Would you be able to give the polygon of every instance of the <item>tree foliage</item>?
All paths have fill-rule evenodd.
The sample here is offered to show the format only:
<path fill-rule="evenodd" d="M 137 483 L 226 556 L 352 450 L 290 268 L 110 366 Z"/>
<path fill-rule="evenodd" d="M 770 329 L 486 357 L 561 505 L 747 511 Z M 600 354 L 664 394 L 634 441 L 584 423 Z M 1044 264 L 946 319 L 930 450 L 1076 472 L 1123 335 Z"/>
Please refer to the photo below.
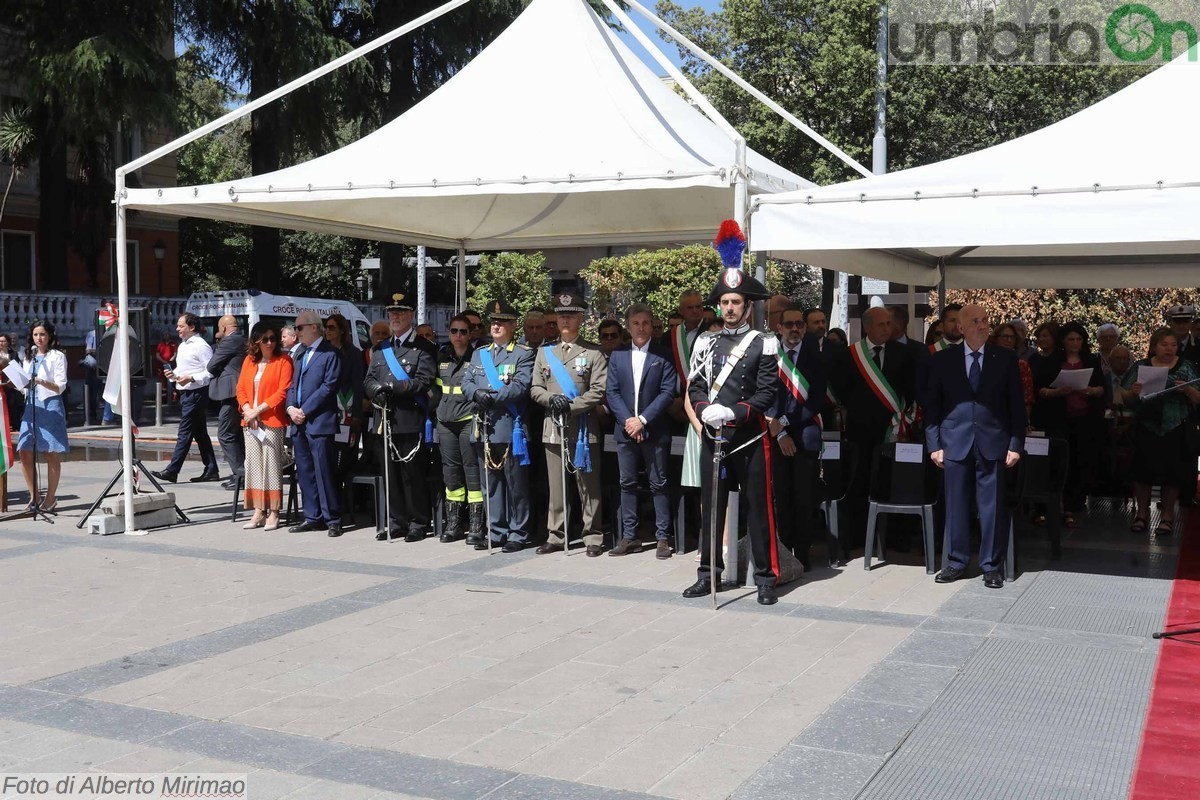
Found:
<path fill-rule="evenodd" d="M 1196 294 L 1189 290 L 1137 289 L 1050 289 L 1028 290 L 948 290 L 945 297 L 948 303 L 978 303 L 985 309 L 993 325 L 1019 317 L 1027 322 L 1031 333 L 1040 323 L 1052 321 L 1062 324 L 1069 321 L 1078 321 L 1093 335 L 1091 346 L 1095 347 L 1094 333 L 1099 325 L 1110 322 L 1120 327 L 1123 343 L 1128 345 L 1136 358 L 1145 355 L 1151 332 L 1165 324 L 1165 312 L 1171 305 L 1194 302 Z M 936 292 L 931 294 L 931 304 L 937 308 Z"/>
<path fill-rule="evenodd" d="M 545 256 L 540 252 L 528 254 L 524 253 L 504 252 L 482 256 L 474 274 L 468 281 L 468 306 L 476 310 L 483 310 L 490 301 L 501 299 L 512 304 L 522 315 L 531 307 L 545 307 L 549 301 L 551 284 L 550 274 L 545 265 Z"/>
<path fill-rule="evenodd" d="M 112 221 L 113 173 L 123 159 L 118 132 L 129 132 L 133 126 L 164 125 L 171 117 L 173 85 L 170 66 L 172 5 L 170 0 L 114 0 L 104 3 L 79 3 L 66 0 L 0 0 L 0 70 L 18 87 L 28 107 L 38 150 L 39 174 L 41 288 L 67 289 L 67 243 L 85 259 L 91 283 L 95 285 L 99 261 L 107 255 Z"/>

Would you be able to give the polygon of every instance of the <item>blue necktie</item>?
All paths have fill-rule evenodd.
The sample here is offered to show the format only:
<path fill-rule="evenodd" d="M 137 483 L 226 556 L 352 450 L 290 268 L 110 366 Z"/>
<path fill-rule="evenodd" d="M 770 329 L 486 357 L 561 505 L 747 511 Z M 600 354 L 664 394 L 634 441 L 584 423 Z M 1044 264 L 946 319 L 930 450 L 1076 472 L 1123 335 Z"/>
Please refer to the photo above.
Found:
<path fill-rule="evenodd" d="M 313 351 L 310 347 L 303 354 L 301 360 L 301 366 L 299 380 L 297 380 L 297 403 L 302 402 L 302 396 L 303 392 L 302 387 L 302 380 L 308 366 L 309 360 Z"/>
<path fill-rule="evenodd" d="M 969 371 L 968 378 L 972 391 L 977 393 L 979 389 L 981 380 L 980 351 L 975 351 L 970 354 L 973 360 Z"/>

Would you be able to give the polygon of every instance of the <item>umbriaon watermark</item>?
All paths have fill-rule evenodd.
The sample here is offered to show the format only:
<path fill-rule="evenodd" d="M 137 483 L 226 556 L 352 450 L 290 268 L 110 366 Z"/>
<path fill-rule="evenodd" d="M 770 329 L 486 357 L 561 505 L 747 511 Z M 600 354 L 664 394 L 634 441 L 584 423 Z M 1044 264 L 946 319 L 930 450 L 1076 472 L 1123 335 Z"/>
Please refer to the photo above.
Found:
<path fill-rule="evenodd" d="M 1163 63 L 1186 51 L 1191 62 L 1200 59 L 1200 0 L 1150 0 L 1146 2 L 1063 0 L 1042 3 L 1037 0 L 895 0 L 889 3 L 888 54 L 891 64 L 971 64 L 1054 65 L 1058 64 L 1141 65 Z"/>

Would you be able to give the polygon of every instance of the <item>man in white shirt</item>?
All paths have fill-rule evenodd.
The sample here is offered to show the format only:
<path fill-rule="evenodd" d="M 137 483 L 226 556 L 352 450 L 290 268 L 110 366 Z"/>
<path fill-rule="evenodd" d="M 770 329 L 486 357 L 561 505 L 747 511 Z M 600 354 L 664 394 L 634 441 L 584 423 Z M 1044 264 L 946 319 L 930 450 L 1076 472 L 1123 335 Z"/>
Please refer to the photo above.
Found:
<path fill-rule="evenodd" d="M 204 482 L 220 480 L 214 449 L 207 430 L 208 384 L 211 378 L 207 365 L 212 355 L 212 347 L 197 333 L 201 322 L 194 314 L 186 313 L 179 317 L 176 330 L 181 340 L 174 368 L 164 367 L 164 375 L 175 383 L 181 399 L 181 415 L 175 449 L 171 460 L 165 469 L 152 473 L 156 478 L 175 484 L 194 440 L 198 446 L 204 466 L 202 474 L 191 479 L 191 482 Z"/>
<path fill-rule="evenodd" d="M 638 302 L 628 308 L 625 322 L 633 342 L 615 350 L 610 356 L 606 382 L 606 400 L 612 412 L 621 491 L 621 539 L 610 552 L 611 557 L 640 551 L 641 543 L 638 537 L 638 500 L 637 495 L 639 468 L 644 465 L 653 498 L 657 541 L 656 558 L 661 559 L 671 558 L 671 505 L 667 487 L 667 467 L 671 438 L 668 412 L 677 394 L 678 380 L 670 350 L 654 343 L 651 308 Z"/>

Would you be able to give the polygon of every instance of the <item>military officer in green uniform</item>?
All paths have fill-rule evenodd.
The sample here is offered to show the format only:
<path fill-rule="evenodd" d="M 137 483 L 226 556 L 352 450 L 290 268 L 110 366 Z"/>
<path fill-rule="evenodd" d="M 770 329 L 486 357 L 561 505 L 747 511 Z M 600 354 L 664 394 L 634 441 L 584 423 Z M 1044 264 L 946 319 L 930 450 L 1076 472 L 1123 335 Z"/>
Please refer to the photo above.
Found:
<path fill-rule="evenodd" d="M 480 474 L 485 475 L 491 543 L 508 553 L 521 551 L 528 541 L 530 531 L 529 458 L 525 417 L 534 365 L 533 349 L 514 341 L 518 313 L 509 303 L 498 300 L 488 304 L 486 312 L 490 317 L 491 342 L 475 350 L 461 381 L 463 397 L 470 397 L 477 412 L 472 438 L 475 442 Z M 481 537 L 470 536 L 467 540 L 478 550 L 487 549 L 487 542 Z"/>
<path fill-rule="evenodd" d="M 583 535 L 587 556 L 593 557 L 601 555 L 603 538 L 599 511 L 601 498 L 599 439 L 600 421 L 597 408 L 604 401 L 607 376 L 607 362 L 599 345 L 582 339 L 579 333 L 587 303 L 576 293 L 562 293 L 553 298 L 560 336 L 557 343 L 539 348 L 535 361 L 531 396 L 534 402 L 547 409 L 542 434 L 550 493 L 547 523 L 549 540 L 537 549 L 539 554 L 561 552 L 565 547 L 565 505 L 563 470 L 573 473 L 582 506 Z M 563 464 L 563 450 L 571 463 Z"/>

